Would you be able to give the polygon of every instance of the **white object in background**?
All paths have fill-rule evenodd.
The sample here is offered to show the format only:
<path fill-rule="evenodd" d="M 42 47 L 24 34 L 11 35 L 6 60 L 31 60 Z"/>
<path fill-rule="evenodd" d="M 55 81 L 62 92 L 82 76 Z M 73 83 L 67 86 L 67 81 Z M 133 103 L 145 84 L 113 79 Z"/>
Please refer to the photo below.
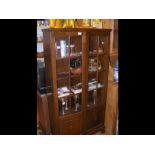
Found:
<path fill-rule="evenodd" d="M 43 33 L 40 27 L 38 28 L 37 29 L 37 39 L 38 41 L 42 41 L 43 39 Z"/>
<path fill-rule="evenodd" d="M 44 51 L 43 44 L 44 43 L 37 43 L 37 52 L 39 52 L 39 53 Z"/>

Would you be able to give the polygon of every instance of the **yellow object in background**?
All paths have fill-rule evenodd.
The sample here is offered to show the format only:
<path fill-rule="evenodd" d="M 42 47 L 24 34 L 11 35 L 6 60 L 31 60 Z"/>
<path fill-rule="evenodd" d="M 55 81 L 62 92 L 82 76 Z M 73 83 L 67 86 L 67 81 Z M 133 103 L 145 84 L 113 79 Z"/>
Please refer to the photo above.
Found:
<path fill-rule="evenodd" d="M 92 27 L 97 28 L 102 28 L 102 23 L 101 19 L 92 19 L 91 22 Z"/>
<path fill-rule="evenodd" d="M 56 23 L 56 19 L 50 19 L 49 26 L 51 28 L 55 28 Z"/>
<path fill-rule="evenodd" d="M 78 25 L 76 20 L 74 19 L 65 19 L 64 22 L 64 24 L 62 24 L 63 22 L 62 21 L 64 20 L 61 19 L 50 19 L 49 22 L 50 20 L 49 25 L 49 27 L 52 28 L 78 28 Z"/>
<path fill-rule="evenodd" d="M 55 29 L 56 28 L 62 28 L 62 20 L 60 19 L 56 19 Z"/>
<path fill-rule="evenodd" d="M 76 28 L 80 27 L 78 25 L 77 19 L 74 20 L 75 25 L 75 29 Z"/>
<path fill-rule="evenodd" d="M 75 28 L 76 27 L 75 22 L 73 19 L 65 19 L 64 21 L 63 28 Z"/>
<path fill-rule="evenodd" d="M 90 28 L 91 26 L 91 19 L 83 19 L 82 22 L 82 27 Z"/>

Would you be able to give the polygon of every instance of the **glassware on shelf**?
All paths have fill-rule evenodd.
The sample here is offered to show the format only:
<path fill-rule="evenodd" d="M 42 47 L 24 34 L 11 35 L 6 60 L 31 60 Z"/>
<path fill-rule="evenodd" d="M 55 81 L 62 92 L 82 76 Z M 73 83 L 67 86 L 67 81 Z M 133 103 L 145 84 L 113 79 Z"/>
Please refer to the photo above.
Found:
<path fill-rule="evenodd" d="M 97 94 L 97 90 L 95 89 L 93 92 L 93 103 L 95 106 L 96 102 Z"/>
<path fill-rule="evenodd" d="M 66 111 L 69 110 L 68 105 L 68 100 L 66 98 L 65 105 L 66 105 L 65 108 Z"/>
<path fill-rule="evenodd" d="M 65 113 L 65 108 L 64 107 L 66 103 L 65 102 L 64 98 L 61 98 L 62 110 L 62 115 L 66 114 Z"/>
<path fill-rule="evenodd" d="M 61 110 L 60 108 L 61 114 L 61 115 L 65 115 L 69 109 L 68 104 L 68 99 L 62 98 L 60 99 L 59 100 L 59 101 L 61 105 Z"/>
<path fill-rule="evenodd" d="M 79 95 L 77 94 L 74 96 L 75 100 L 75 112 L 79 111 L 80 106 L 79 99 Z"/>

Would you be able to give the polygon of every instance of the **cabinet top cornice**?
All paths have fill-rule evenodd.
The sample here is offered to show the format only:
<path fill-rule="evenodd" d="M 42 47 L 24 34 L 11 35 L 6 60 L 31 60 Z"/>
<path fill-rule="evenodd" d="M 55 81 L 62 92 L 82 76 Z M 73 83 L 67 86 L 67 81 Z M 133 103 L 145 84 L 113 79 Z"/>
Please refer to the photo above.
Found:
<path fill-rule="evenodd" d="M 104 29 L 90 28 L 47 28 L 45 29 L 41 29 L 44 31 L 59 32 L 75 32 L 78 31 L 76 32 L 80 31 L 93 32 L 109 32 L 113 29 Z"/>

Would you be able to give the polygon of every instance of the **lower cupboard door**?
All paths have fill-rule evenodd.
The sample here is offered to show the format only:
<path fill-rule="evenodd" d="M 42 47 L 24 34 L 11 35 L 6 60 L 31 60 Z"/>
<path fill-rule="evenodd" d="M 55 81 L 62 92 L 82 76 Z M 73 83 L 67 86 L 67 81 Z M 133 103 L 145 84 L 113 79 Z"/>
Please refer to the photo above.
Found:
<path fill-rule="evenodd" d="M 60 134 L 63 135 L 80 135 L 81 133 L 81 117 L 77 117 L 79 118 L 75 118 L 66 120 L 62 120 L 60 124 Z"/>

